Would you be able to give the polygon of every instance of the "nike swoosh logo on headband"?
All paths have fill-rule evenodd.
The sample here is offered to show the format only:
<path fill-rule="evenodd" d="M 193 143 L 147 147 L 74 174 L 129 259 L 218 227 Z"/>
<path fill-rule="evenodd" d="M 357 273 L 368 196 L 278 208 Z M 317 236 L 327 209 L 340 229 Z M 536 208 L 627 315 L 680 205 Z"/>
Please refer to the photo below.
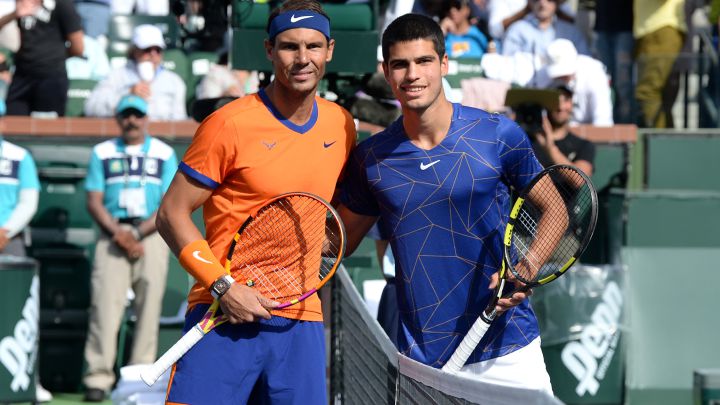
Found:
<path fill-rule="evenodd" d="M 294 14 L 293 14 L 290 19 L 291 23 L 295 23 L 302 20 L 310 18 L 311 18 L 315 17 L 311 15 L 309 16 L 303 16 L 295 17 Z"/>
<path fill-rule="evenodd" d="M 202 262 L 209 264 L 212 264 L 212 262 L 205 259 L 200 256 L 200 252 L 201 253 L 199 250 L 195 250 L 194 252 L 193 250 L 192 256 L 199 261 Z"/>

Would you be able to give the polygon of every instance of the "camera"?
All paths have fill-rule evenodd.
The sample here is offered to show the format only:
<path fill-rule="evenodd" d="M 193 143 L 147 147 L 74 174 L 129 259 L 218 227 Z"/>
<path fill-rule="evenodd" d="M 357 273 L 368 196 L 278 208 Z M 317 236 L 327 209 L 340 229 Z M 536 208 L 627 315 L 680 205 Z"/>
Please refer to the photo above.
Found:
<path fill-rule="evenodd" d="M 522 103 L 512 108 L 515 114 L 515 121 L 529 136 L 533 136 L 543 130 L 542 125 L 542 121 L 544 108 L 542 105 L 534 103 Z"/>
<path fill-rule="evenodd" d="M 529 136 L 533 136 L 542 130 L 543 115 L 545 110 L 553 110 L 558 108 L 560 92 L 555 89 L 545 89 L 518 88 L 508 90 L 505 101 L 505 105 L 511 108 L 514 114 L 515 121 Z"/>

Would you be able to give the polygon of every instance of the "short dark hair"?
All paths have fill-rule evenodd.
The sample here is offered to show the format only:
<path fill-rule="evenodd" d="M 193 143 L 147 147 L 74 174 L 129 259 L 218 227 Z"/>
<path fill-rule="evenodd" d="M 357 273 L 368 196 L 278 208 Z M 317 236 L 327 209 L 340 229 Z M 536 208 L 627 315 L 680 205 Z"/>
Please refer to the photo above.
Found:
<path fill-rule="evenodd" d="M 330 21 L 328 16 L 323 9 L 321 3 L 316 0 L 287 0 L 277 7 L 273 9 L 268 17 L 266 28 L 266 32 L 270 33 L 270 27 L 272 20 L 280 14 L 289 11 L 308 10 L 322 15 Z M 273 43 L 274 41 L 271 37 L 270 41 Z"/>
<path fill-rule="evenodd" d="M 445 54 L 445 42 L 443 33 L 438 23 L 429 17 L 423 15 L 410 13 L 401 16 L 396 19 L 387 27 L 382 36 L 382 49 L 383 59 L 387 61 L 389 54 L 389 48 L 399 42 L 407 42 L 419 39 L 426 39 L 432 41 L 437 54 L 441 59 Z"/>

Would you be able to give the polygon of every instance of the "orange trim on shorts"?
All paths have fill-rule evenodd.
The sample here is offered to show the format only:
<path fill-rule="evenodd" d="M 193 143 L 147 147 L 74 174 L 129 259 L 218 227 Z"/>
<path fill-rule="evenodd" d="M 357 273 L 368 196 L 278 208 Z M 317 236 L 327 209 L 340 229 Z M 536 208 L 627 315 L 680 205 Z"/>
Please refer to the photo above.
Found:
<path fill-rule="evenodd" d="M 173 364 L 171 371 L 171 373 L 166 391 L 166 395 L 165 404 L 168 405 L 189 405 L 187 404 L 180 403 L 174 402 L 168 402 L 168 398 L 170 393 L 170 390 L 175 373 L 176 369 L 176 364 Z"/>

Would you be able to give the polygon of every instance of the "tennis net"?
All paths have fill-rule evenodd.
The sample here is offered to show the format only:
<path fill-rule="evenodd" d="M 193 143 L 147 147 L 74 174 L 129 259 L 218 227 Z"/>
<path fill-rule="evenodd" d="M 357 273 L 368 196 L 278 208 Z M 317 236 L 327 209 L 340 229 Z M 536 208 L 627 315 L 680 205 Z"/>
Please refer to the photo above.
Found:
<path fill-rule="evenodd" d="M 385 404 L 439 404 L 463 404 L 504 405 L 508 403 L 561 404 L 558 399 L 537 391 L 503 387 L 479 382 L 446 373 L 440 370 L 419 363 L 399 354 L 381 327 L 366 309 L 363 300 L 346 271 L 342 267 L 332 281 L 332 311 L 330 351 L 330 386 L 331 403 L 335 405 L 344 404 L 380 405 Z"/>

